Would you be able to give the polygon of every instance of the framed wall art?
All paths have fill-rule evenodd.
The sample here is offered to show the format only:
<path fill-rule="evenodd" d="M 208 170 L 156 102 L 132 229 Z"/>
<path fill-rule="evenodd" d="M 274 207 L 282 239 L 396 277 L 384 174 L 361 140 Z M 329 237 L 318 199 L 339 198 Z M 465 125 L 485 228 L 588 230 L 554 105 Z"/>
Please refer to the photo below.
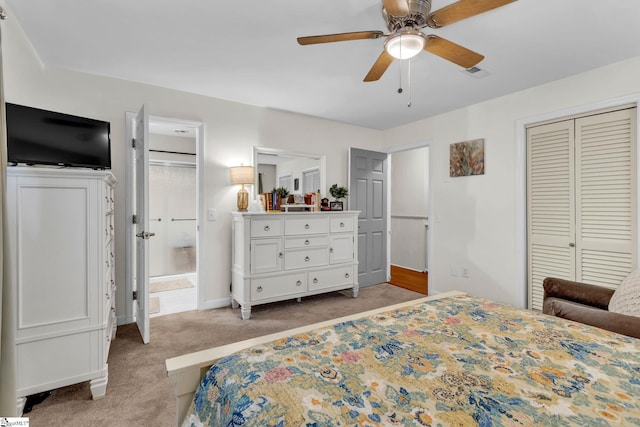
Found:
<path fill-rule="evenodd" d="M 471 140 L 450 144 L 450 177 L 455 177 L 477 175 L 484 175 L 484 139 L 475 139 Z"/>

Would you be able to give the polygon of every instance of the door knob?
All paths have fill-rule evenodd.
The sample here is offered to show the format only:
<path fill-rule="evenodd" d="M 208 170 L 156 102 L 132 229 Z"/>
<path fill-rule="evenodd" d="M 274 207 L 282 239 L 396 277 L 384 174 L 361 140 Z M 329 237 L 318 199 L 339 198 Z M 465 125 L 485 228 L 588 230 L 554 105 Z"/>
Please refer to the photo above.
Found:
<path fill-rule="evenodd" d="M 573 243 L 569 243 L 569 247 L 575 247 L 575 244 Z"/>

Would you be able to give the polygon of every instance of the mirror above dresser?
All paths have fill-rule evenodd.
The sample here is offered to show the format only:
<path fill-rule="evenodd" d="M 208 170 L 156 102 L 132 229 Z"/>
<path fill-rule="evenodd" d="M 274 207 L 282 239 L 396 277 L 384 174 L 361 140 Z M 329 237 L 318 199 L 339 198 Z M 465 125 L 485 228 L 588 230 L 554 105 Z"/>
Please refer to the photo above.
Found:
<path fill-rule="evenodd" d="M 326 159 L 325 155 L 271 148 L 253 146 L 253 161 L 255 174 L 253 190 L 254 197 L 265 192 L 271 192 L 274 188 L 285 187 L 290 194 L 301 195 L 320 190 L 323 194 L 326 193 Z"/>

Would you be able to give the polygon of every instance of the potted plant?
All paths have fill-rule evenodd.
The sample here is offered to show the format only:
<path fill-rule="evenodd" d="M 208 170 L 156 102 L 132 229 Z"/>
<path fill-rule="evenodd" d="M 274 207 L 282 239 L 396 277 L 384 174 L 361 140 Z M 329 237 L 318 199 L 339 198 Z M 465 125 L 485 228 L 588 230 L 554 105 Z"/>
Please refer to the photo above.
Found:
<path fill-rule="evenodd" d="M 289 191 L 284 187 L 279 187 L 274 190 L 278 195 L 279 195 L 281 199 L 286 200 L 287 196 L 289 195 Z"/>
<path fill-rule="evenodd" d="M 346 187 L 342 186 L 338 186 L 337 184 L 333 184 L 329 189 L 330 195 L 339 201 L 339 200 L 344 198 L 348 196 L 348 190 Z"/>
<path fill-rule="evenodd" d="M 329 194 L 337 200 L 331 203 L 331 210 L 343 210 L 343 202 L 339 200 L 346 198 L 348 195 L 348 189 L 343 186 L 338 186 L 337 184 L 333 184 L 329 189 Z"/>

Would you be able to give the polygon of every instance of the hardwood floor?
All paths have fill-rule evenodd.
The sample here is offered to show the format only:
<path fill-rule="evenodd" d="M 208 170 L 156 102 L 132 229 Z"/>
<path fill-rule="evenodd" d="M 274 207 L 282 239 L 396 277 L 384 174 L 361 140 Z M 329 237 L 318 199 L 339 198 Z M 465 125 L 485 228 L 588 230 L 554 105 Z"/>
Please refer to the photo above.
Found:
<path fill-rule="evenodd" d="M 393 265 L 390 266 L 391 278 L 389 281 L 390 284 L 417 292 L 426 295 L 428 294 L 428 272 L 420 272 Z"/>

